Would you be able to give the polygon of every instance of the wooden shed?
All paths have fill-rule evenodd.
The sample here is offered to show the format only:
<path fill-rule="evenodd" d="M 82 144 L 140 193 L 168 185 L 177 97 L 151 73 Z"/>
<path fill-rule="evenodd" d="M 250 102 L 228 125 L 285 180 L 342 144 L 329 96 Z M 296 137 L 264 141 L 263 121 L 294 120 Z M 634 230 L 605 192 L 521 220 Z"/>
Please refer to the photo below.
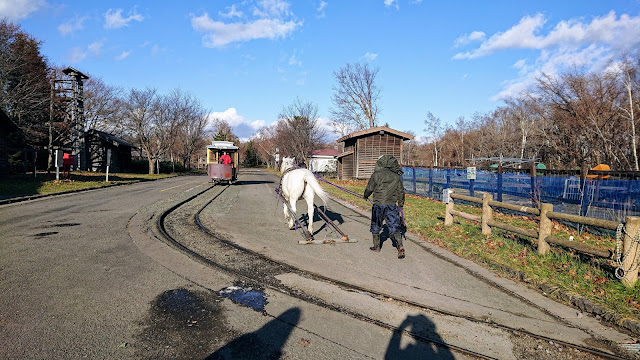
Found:
<path fill-rule="evenodd" d="M 336 140 L 339 144 L 338 167 L 338 175 L 339 179 L 368 179 L 374 171 L 376 162 L 381 155 L 391 155 L 397 158 L 402 165 L 402 149 L 404 141 L 413 139 L 413 135 L 398 131 L 385 126 L 381 126 L 361 131 L 355 132 Z"/>
<path fill-rule="evenodd" d="M 91 129 L 86 132 L 85 138 L 85 142 L 87 157 L 87 166 L 89 171 L 106 171 L 107 159 L 107 150 L 111 150 L 110 165 L 110 171 L 114 173 L 128 171 L 131 165 L 132 151 L 133 145 L 114 135 L 94 129 Z"/>

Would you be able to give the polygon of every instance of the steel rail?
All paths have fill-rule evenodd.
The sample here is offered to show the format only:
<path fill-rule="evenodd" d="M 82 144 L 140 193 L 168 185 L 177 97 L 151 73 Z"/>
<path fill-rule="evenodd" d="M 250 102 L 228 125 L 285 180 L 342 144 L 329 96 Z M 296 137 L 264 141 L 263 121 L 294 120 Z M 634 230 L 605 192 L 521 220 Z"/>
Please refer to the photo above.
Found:
<path fill-rule="evenodd" d="M 394 326 L 351 310 L 327 303 L 319 299 L 306 296 L 293 292 L 285 287 L 278 287 L 266 284 L 261 280 L 207 258 L 193 251 L 178 241 L 169 234 L 164 225 L 166 217 L 181 206 L 191 201 L 198 196 L 211 189 L 211 187 L 187 199 L 176 204 L 161 214 L 157 220 L 158 228 L 161 233 L 167 242 L 189 256 L 205 265 L 213 267 L 252 282 L 257 283 L 278 292 L 283 293 L 306 302 L 310 302 L 328 309 L 334 311 L 348 315 L 356 319 L 368 322 L 391 331 L 403 333 L 419 341 L 432 344 L 481 359 L 496 359 L 496 358 L 485 355 L 435 339 L 420 335 L 411 331 Z M 199 215 L 204 209 L 227 189 L 231 185 L 227 185 L 224 189 L 217 194 L 209 201 L 196 213 L 195 218 L 196 223 L 203 231 L 217 240 L 238 250 L 260 257 L 265 260 L 276 264 L 283 265 L 289 268 L 293 271 L 308 274 L 313 273 L 303 271 L 285 263 L 280 263 L 260 254 L 218 237 L 200 222 Z"/>
<path fill-rule="evenodd" d="M 537 334 L 521 329 L 444 310 L 393 296 L 371 289 L 327 277 L 317 273 L 297 268 L 286 263 L 280 262 L 227 240 L 219 238 L 216 234 L 201 223 L 199 216 L 202 211 L 230 186 L 228 184 L 221 192 L 217 194 L 198 211 L 195 216 L 195 222 L 203 231 L 217 240 L 236 249 L 261 258 L 272 263 L 285 266 L 299 273 L 308 275 L 315 279 L 338 285 L 344 288 L 388 298 L 392 298 L 397 301 L 420 309 L 432 311 L 444 315 L 463 319 L 477 323 L 488 325 L 514 333 L 519 334 L 546 341 L 551 341 L 569 348 L 577 349 L 607 359 L 625 359 L 623 357 L 600 350 Z M 164 220 L 168 214 L 199 196 L 210 189 L 209 188 L 175 205 L 161 214 L 158 220 L 158 226 L 163 236 L 172 244 L 192 257 L 203 263 L 253 282 L 262 283 L 260 279 L 250 276 L 244 273 L 213 261 L 191 250 L 170 236 L 164 227 Z M 480 358 L 489 359 L 494 358 L 476 352 L 422 336 L 380 321 L 344 308 L 313 299 L 313 302 L 335 311 L 347 314 L 357 319 L 364 320 L 389 330 L 402 332 L 416 339 Z M 270 289 L 310 302 L 310 298 L 292 292 L 287 289 L 265 284 Z"/>

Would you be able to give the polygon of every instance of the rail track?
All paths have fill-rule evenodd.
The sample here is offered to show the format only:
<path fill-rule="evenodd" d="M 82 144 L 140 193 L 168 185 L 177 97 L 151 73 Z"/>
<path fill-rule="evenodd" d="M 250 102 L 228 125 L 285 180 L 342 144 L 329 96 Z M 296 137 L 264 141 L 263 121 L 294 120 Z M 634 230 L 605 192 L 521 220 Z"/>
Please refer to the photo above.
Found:
<path fill-rule="evenodd" d="M 612 353 L 589 347 L 543 336 L 524 330 L 452 312 L 397 298 L 381 292 L 327 277 L 320 274 L 297 268 L 285 263 L 276 261 L 264 255 L 238 245 L 226 239 L 204 225 L 199 217 L 201 213 L 230 187 L 217 185 L 209 187 L 176 204 L 159 215 L 157 219 L 157 228 L 168 243 L 198 261 L 208 266 L 213 267 L 233 275 L 246 283 L 284 293 L 297 298 L 381 327 L 394 332 L 400 332 L 411 337 L 417 341 L 428 343 L 444 348 L 456 353 L 480 359 L 491 359 L 495 358 L 462 347 L 446 343 L 442 341 L 410 330 L 402 329 L 353 310 L 335 305 L 317 297 L 309 295 L 299 290 L 290 288 L 282 284 L 272 275 L 280 273 L 292 273 L 311 279 L 336 285 L 343 289 L 366 294 L 378 298 L 392 298 L 396 301 L 416 310 L 433 312 L 500 329 L 519 337 L 523 336 L 549 343 L 553 343 L 591 355 L 595 358 L 610 359 L 628 359 L 629 354 L 620 349 L 612 347 Z M 224 257 L 218 258 L 214 255 L 203 255 L 183 243 L 167 226 L 167 219 L 178 210 L 198 198 L 203 196 L 211 197 L 197 211 L 181 216 L 178 221 L 193 222 L 201 232 L 213 240 L 217 245 L 236 254 L 232 256 L 248 258 L 254 266 L 247 267 L 245 262 L 238 263 L 226 261 Z M 252 272 L 251 267 L 268 268 L 272 271 Z"/>

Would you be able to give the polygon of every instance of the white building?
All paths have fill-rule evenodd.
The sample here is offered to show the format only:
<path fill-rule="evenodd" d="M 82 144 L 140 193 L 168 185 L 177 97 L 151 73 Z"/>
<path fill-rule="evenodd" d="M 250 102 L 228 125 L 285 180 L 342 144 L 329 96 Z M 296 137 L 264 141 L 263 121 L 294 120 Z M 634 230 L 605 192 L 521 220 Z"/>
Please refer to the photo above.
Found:
<path fill-rule="evenodd" d="M 333 173 L 337 172 L 337 157 L 340 153 L 335 149 L 328 148 L 330 149 L 322 149 L 314 150 L 311 155 L 309 161 L 309 170 L 315 173 Z"/>

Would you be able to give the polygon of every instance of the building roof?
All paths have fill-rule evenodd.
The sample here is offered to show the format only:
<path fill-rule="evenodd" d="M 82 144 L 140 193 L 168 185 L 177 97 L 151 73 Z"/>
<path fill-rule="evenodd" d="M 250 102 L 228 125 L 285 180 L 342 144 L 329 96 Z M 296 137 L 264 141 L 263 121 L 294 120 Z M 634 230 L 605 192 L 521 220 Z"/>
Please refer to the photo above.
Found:
<path fill-rule="evenodd" d="M 339 158 L 341 158 L 354 153 L 354 150 L 349 150 L 351 151 L 347 151 L 342 153 L 337 156 Z"/>
<path fill-rule="evenodd" d="M 0 110 L 0 127 L 4 128 L 5 129 L 9 132 L 15 132 L 20 131 L 20 129 L 8 116 L 1 108 Z"/>
<path fill-rule="evenodd" d="M 325 149 L 321 149 L 313 150 L 312 152 L 312 156 L 322 156 L 335 157 L 339 155 L 339 154 L 338 150 L 331 148 L 327 148 Z"/>
<path fill-rule="evenodd" d="M 71 77 L 76 77 L 84 80 L 89 79 L 89 77 L 78 70 L 72 67 L 68 67 L 64 69 L 63 68 L 63 73 Z"/>
<path fill-rule="evenodd" d="M 114 135 L 101 131 L 95 129 L 91 129 L 87 131 L 87 134 L 95 135 L 96 136 L 102 140 L 112 144 L 117 147 L 120 146 L 133 147 L 135 146 Z"/>
<path fill-rule="evenodd" d="M 207 149 L 231 150 L 238 150 L 239 148 L 232 143 L 234 142 L 226 141 L 212 141 L 212 144 L 207 146 Z"/>
<path fill-rule="evenodd" d="M 343 137 L 335 141 L 338 142 L 342 142 L 348 139 L 353 138 L 357 138 L 362 137 L 379 132 L 383 133 L 387 132 L 402 138 L 402 140 L 412 140 L 415 136 L 384 126 L 376 127 L 360 131 L 354 132 Z"/>

